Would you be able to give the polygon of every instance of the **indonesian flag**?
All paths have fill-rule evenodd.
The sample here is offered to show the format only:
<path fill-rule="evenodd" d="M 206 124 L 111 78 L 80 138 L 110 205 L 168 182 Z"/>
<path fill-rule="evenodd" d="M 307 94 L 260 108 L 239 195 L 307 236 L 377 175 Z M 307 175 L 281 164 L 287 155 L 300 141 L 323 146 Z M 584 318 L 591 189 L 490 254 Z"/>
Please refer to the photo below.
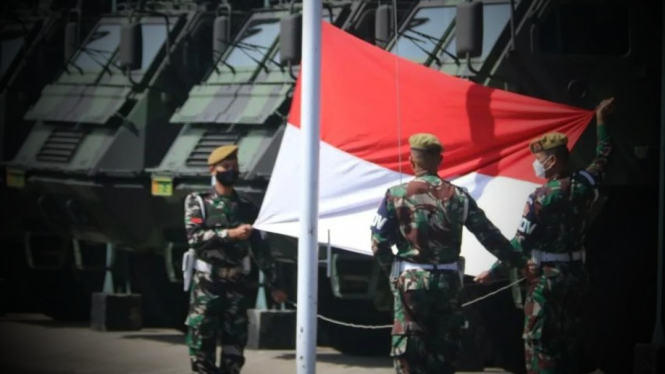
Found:
<path fill-rule="evenodd" d="M 320 112 L 320 176 L 318 231 L 319 243 L 371 256 L 371 225 L 379 204 L 388 188 L 414 178 L 408 159 L 410 152 L 408 140 L 411 135 L 424 132 L 436 135 L 444 145 L 443 162 L 439 171 L 440 176 L 468 190 L 489 218 L 509 240 L 515 235 L 528 195 L 544 181 L 535 177 L 532 165 L 534 159 L 528 148 L 529 141 L 547 132 L 556 131 L 568 134 L 570 148 L 574 145 L 593 116 L 593 112 L 490 88 L 439 72 L 398 57 L 323 22 L 322 37 Z M 288 123 L 255 228 L 297 238 L 300 233 L 300 199 L 303 137 L 300 129 L 301 79 L 297 83 Z M 466 259 L 466 275 L 476 275 L 489 268 L 495 260 L 465 228 L 461 253 Z"/>

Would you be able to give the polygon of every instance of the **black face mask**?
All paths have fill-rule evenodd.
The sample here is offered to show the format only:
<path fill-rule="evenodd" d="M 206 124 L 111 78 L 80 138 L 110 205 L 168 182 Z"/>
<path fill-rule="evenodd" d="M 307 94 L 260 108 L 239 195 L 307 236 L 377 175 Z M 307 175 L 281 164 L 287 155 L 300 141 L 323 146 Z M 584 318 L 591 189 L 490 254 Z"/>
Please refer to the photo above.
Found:
<path fill-rule="evenodd" d="M 218 171 L 215 175 L 217 181 L 221 184 L 225 186 L 232 186 L 238 179 L 239 175 L 239 171 L 238 170 L 230 169 L 232 170 L 227 170 L 222 172 Z"/>

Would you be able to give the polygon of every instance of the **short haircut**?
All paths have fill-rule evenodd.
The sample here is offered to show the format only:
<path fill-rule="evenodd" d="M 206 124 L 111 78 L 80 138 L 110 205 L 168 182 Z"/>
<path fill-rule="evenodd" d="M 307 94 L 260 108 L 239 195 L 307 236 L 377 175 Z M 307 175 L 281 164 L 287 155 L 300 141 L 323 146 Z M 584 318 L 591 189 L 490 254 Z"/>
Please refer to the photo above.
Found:
<path fill-rule="evenodd" d="M 411 149 L 411 156 L 414 164 L 423 169 L 428 170 L 437 170 L 439 165 L 441 161 L 441 155 L 440 153 Z"/>

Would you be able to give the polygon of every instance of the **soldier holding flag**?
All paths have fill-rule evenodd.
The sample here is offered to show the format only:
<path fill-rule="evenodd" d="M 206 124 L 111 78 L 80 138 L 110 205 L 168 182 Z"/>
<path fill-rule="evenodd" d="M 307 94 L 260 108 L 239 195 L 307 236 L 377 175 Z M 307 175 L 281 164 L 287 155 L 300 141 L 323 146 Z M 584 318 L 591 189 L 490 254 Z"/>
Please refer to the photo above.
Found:
<path fill-rule="evenodd" d="M 248 294 L 250 257 L 253 257 L 266 276 L 266 284 L 276 302 L 285 302 L 286 294 L 279 289 L 270 252 L 263 234 L 253 229 L 250 223 L 255 221 L 258 210 L 252 203 L 240 197 L 233 187 L 239 176 L 237 154 L 238 148 L 234 144 L 217 148 L 210 155 L 208 161 L 210 172 L 216 181 L 212 189 L 204 193 L 190 193 L 185 200 L 185 225 L 189 244 L 196 254 L 194 262 L 195 272 L 191 289 L 190 310 L 185 323 L 188 327 L 187 340 L 193 372 L 198 373 L 213 373 L 238 374 L 245 362 L 243 353 L 247 340 L 247 310 L 249 306 Z M 220 368 L 215 365 L 215 351 L 218 334 L 221 334 L 222 348 Z"/>
<path fill-rule="evenodd" d="M 535 158 L 533 165 L 536 175 L 547 180 L 544 185 L 538 188 L 528 197 L 518 230 L 511 244 L 530 259 L 528 273 L 529 285 L 525 306 L 525 320 L 524 333 L 526 366 L 529 374 L 579 373 L 578 361 L 581 342 L 580 310 L 588 284 L 587 275 L 584 264 L 585 254 L 583 244 L 588 224 L 588 212 L 599 196 L 598 185 L 601 183 L 611 149 L 610 139 L 605 124 L 606 117 L 613 109 L 614 99 L 602 100 L 596 110 L 597 145 L 595 158 L 586 169 L 573 172 L 569 168 L 568 138 L 562 133 L 548 133 L 530 143 L 530 149 Z M 506 268 L 500 261 L 492 266 L 491 270 L 478 276 L 476 280 L 482 283 L 494 278 Z"/>

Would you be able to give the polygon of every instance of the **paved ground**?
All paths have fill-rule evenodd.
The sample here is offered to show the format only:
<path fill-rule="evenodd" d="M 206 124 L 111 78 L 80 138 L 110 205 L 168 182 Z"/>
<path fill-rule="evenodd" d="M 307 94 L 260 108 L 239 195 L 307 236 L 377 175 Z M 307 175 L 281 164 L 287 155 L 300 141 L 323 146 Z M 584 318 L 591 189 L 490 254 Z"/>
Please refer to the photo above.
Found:
<path fill-rule="evenodd" d="M 0 372 L 22 374 L 82 374 L 86 373 L 105 374 L 131 373 L 144 374 L 158 373 L 162 374 L 189 373 L 187 353 L 183 335 L 180 331 L 167 329 L 144 329 L 138 332 L 99 332 L 91 330 L 87 324 L 72 325 L 59 323 L 40 315 L 8 315 L 0 319 Z M 393 374 L 389 357 L 370 358 L 342 355 L 329 348 L 319 347 L 317 355 L 317 373 L 328 374 L 348 374 L 361 372 L 365 374 Z M 247 350 L 247 361 L 242 374 L 291 374 L 296 372 L 295 351 Z M 486 370 L 495 373 L 508 373 L 498 370 Z"/>

